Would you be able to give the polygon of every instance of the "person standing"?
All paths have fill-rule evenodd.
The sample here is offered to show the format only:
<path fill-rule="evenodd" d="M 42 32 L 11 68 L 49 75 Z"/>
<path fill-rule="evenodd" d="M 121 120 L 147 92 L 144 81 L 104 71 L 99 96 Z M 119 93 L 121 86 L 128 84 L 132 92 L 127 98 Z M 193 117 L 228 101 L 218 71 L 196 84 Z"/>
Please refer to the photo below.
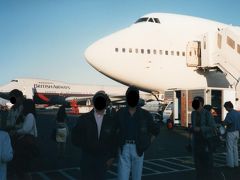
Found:
<path fill-rule="evenodd" d="M 11 161 L 13 157 L 13 152 L 11 144 L 11 141 L 9 136 L 8 133 L 5 132 L 0 130 L 0 179 L 3 180 L 7 180 L 7 162 Z"/>
<path fill-rule="evenodd" d="M 22 91 L 21 91 L 17 89 L 13 89 L 9 94 L 10 98 L 10 101 L 13 105 L 10 110 L 8 114 L 6 125 L 5 129 L 8 131 L 14 130 L 21 127 L 19 125 L 22 123 L 23 119 L 23 118 L 22 114 L 24 97 Z"/>
<path fill-rule="evenodd" d="M 58 112 L 57 111 L 56 124 L 56 139 L 58 150 L 58 156 L 62 158 L 65 153 L 66 145 L 68 134 L 68 127 L 66 123 L 67 117 L 65 107 L 65 105 L 61 105 L 63 106 L 60 106 Z"/>
<path fill-rule="evenodd" d="M 141 178 L 143 165 L 144 153 L 150 145 L 153 136 L 157 136 L 159 132 L 159 126 L 153 122 L 153 118 L 149 112 L 145 110 L 138 106 L 139 98 L 139 90 L 135 87 L 132 86 L 127 89 L 126 94 L 127 107 L 122 108 L 117 112 L 115 117 L 117 125 L 118 139 L 118 144 L 120 148 L 119 152 L 118 171 L 118 180 L 128 180 L 130 175 L 130 171 L 132 171 L 132 180 L 140 180 Z"/>
<path fill-rule="evenodd" d="M 237 167 L 239 166 L 238 159 L 238 144 L 240 125 L 240 112 L 239 112 L 234 109 L 233 108 L 233 104 L 230 102 L 232 101 L 228 101 L 224 103 L 224 106 L 225 108 L 228 112 L 224 120 L 224 125 L 228 126 L 227 127 L 226 132 L 227 130 L 226 141 L 226 151 L 227 149 L 226 157 L 226 161 L 227 167 L 234 168 L 232 167 Z"/>
<path fill-rule="evenodd" d="M 105 178 L 107 169 L 111 166 L 116 155 L 116 142 L 115 123 L 113 118 L 108 114 L 106 114 L 107 102 L 108 98 L 107 93 L 106 95 L 104 91 L 100 91 L 95 94 L 93 98 L 93 102 L 94 108 L 88 113 L 81 115 L 77 124 L 72 131 L 72 142 L 75 146 L 80 147 L 82 151 L 81 162 L 81 175 L 82 175 L 81 179 L 86 180 L 104 180 Z"/>
<path fill-rule="evenodd" d="M 193 156 L 196 172 L 196 179 L 199 180 L 208 180 L 212 179 L 213 175 L 213 151 L 210 146 L 208 140 L 210 138 L 213 136 L 213 129 L 216 125 L 214 120 L 210 112 L 207 110 L 203 108 L 204 103 L 204 99 L 202 97 L 198 96 L 193 98 L 192 105 L 194 111 L 192 111 L 191 116 L 193 139 L 192 138 L 193 148 Z"/>
<path fill-rule="evenodd" d="M 36 139 L 38 135 L 37 131 L 36 122 L 36 118 L 35 105 L 32 99 L 25 99 L 23 103 L 23 109 L 22 111 L 24 119 L 23 123 L 21 127 L 22 128 L 17 129 L 16 132 L 15 136 L 17 137 L 16 139 L 15 152 L 14 163 L 16 171 L 16 175 L 17 175 L 19 179 L 25 179 L 27 180 L 32 179 L 30 173 L 29 175 L 30 168 L 30 164 L 33 158 L 34 158 Z"/>

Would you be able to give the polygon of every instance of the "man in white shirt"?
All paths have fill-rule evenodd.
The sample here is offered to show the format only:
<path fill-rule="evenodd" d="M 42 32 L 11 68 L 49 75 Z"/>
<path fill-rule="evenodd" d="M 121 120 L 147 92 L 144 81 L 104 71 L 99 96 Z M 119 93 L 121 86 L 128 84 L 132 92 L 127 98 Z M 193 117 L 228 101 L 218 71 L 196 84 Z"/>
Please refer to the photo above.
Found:
<path fill-rule="evenodd" d="M 13 157 L 13 152 L 9 135 L 5 132 L 0 130 L 0 180 L 6 180 L 7 178 L 7 162 L 11 161 Z"/>
<path fill-rule="evenodd" d="M 106 177 L 106 172 L 113 162 L 117 150 L 116 143 L 115 121 L 111 116 L 105 113 L 107 105 L 108 96 L 101 90 L 94 95 L 93 100 L 94 108 L 88 113 L 81 115 L 77 124 L 72 131 L 72 143 L 82 149 L 81 168 L 82 177 L 80 178 L 83 180 L 104 180 Z"/>

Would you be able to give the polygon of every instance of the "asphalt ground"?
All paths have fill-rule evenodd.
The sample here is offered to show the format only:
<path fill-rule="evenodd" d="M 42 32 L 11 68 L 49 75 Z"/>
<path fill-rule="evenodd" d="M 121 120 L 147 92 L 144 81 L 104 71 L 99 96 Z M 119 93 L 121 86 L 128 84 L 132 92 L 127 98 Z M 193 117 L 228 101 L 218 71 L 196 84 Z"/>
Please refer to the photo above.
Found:
<path fill-rule="evenodd" d="M 161 125 L 161 130 L 159 135 L 150 147 L 145 153 L 143 173 L 142 178 L 144 180 L 157 180 L 161 179 L 165 180 L 195 180 L 195 173 L 193 161 L 190 153 L 185 148 L 189 141 L 187 132 L 184 128 L 176 127 L 172 130 L 168 130 L 165 125 Z M 70 141 L 71 137 L 69 135 L 65 154 L 63 157 L 59 157 L 57 151 L 57 145 L 53 139 L 52 135 L 55 125 L 56 110 L 37 110 L 37 125 L 39 137 L 40 153 L 41 151 L 40 157 L 31 162 L 31 173 L 34 180 L 73 180 L 80 179 L 80 166 L 79 168 L 81 154 L 81 150 L 73 146 Z M 225 167 L 225 149 L 224 146 L 214 155 L 214 179 L 219 180 L 240 180 L 240 168 L 229 169 Z M 107 179 L 112 180 L 116 179 L 117 175 L 117 164 L 115 162 L 112 168 L 107 172 Z M 73 115 L 69 115 L 68 122 L 69 129 L 71 130 L 77 122 L 78 116 Z M 11 174 L 11 164 L 8 172 Z"/>

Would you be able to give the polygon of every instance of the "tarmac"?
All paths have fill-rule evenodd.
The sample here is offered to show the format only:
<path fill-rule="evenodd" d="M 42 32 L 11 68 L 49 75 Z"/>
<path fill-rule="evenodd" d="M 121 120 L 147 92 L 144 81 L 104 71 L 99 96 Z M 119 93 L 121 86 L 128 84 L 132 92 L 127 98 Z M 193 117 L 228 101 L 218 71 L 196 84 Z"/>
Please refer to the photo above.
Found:
<path fill-rule="evenodd" d="M 195 171 L 191 153 L 187 152 L 185 147 L 189 141 L 187 132 L 184 128 L 176 127 L 170 131 L 162 123 L 159 136 L 154 141 L 150 148 L 145 152 L 143 173 L 142 176 L 142 180 L 160 180 L 158 179 L 167 180 L 195 180 Z M 56 110 L 37 110 L 37 125 L 39 136 L 39 142 L 41 154 L 39 158 L 34 160 L 31 167 L 31 173 L 34 180 L 81 180 L 80 175 L 80 164 L 81 150 L 73 146 L 70 141 L 71 137 L 69 135 L 66 152 L 63 157 L 59 157 L 57 151 L 57 147 L 52 137 L 52 133 L 55 125 Z M 225 167 L 225 149 L 223 145 L 214 155 L 214 179 L 219 180 L 240 180 L 240 168 L 236 168 L 230 169 Z M 107 180 L 113 180 L 117 179 L 117 162 L 115 162 L 112 168 L 107 172 Z M 70 115 L 68 120 L 68 124 L 70 131 L 76 124 L 78 116 Z M 11 174 L 11 166 L 8 173 Z"/>

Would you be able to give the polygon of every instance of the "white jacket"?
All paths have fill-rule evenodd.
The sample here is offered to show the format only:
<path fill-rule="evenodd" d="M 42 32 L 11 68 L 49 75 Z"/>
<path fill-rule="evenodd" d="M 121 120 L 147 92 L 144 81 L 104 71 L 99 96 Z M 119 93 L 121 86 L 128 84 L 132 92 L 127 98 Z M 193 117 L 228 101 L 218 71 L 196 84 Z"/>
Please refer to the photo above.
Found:
<path fill-rule="evenodd" d="M 35 118 L 33 114 L 31 113 L 29 113 L 25 118 L 23 123 L 22 128 L 18 129 L 17 132 L 17 133 L 22 134 L 30 134 L 36 137 L 37 137 L 36 119 Z"/>
<path fill-rule="evenodd" d="M 13 152 L 9 135 L 5 132 L 0 130 L 0 180 L 6 180 L 7 178 L 7 162 L 12 160 L 13 156 Z"/>

